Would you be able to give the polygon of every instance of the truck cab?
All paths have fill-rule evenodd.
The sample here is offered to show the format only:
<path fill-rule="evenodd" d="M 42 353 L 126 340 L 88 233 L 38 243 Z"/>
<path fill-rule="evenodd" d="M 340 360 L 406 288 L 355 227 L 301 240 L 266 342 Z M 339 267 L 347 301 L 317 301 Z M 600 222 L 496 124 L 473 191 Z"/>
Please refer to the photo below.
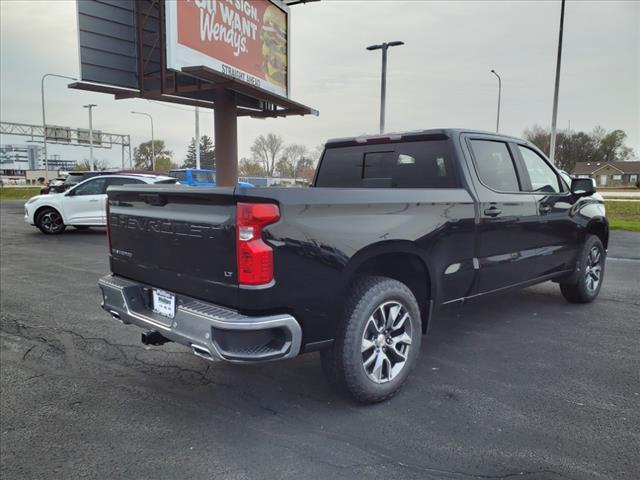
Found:
<path fill-rule="evenodd" d="M 178 182 L 183 185 L 198 186 L 205 186 L 216 187 L 216 171 L 209 169 L 194 169 L 186 168 L 184 169 L 174 169 L 169 172 L 169 176 L 176 178 Z M 252 184 L 245 182 L 238 182 L 238 185 L 242 187 L 253 187 Z"/>

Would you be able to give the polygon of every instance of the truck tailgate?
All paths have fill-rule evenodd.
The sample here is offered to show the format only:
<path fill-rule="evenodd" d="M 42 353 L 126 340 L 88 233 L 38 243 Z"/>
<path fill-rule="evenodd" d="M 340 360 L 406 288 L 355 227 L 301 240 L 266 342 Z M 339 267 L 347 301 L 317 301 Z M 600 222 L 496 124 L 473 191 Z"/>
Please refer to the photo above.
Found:
<path fill-rule="evenodd" d="M 236 304 L 237 281 L 236 272 L 235 227 L 235 206 L 234 189 L 222 187 L 150 186 L 124 186 L 110 188 L 108 192 L 111 270 L 115 274 L 173 292 L 230 306 Z"/>

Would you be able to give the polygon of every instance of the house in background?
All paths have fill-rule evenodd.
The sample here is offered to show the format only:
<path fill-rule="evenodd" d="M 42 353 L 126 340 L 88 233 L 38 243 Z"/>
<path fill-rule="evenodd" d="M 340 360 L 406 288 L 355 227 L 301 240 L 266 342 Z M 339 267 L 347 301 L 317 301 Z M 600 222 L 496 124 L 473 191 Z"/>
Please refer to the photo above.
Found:
<path fill-rule="evenodd" d="M 598 187 L 635 187 L 640 177 L 640 161 L 622 161 L 620 162 L 580 162 L 576 163 L 572 173 L 573 176 L 579 178 L 594 178 Z"/>

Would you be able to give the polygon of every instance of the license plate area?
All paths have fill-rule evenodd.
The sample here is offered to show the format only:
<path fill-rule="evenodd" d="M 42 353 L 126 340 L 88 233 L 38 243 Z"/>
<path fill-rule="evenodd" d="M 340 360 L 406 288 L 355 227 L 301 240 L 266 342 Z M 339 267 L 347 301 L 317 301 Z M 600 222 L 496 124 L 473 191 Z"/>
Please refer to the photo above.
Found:
<path fill-rule="evenodd" d="M 163 290 L 152 289 L 152 311 L 164 317 L 171 319 L 175 318 L 175 295 L 172 294 Z"/>

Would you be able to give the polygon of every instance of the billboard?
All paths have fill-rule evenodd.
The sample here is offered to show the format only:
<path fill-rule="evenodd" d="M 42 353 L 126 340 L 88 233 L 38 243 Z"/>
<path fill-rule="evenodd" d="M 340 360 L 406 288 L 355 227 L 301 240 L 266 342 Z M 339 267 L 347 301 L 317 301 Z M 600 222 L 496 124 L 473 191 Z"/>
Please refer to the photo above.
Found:
<path fill-rule="evenodd" d="M 184 67 L 205 66 L 258 88 L 289 98 L 289 10 L 285 4 L 277 0 L 165 0 L 167 68 L 179 71 Z"/>

